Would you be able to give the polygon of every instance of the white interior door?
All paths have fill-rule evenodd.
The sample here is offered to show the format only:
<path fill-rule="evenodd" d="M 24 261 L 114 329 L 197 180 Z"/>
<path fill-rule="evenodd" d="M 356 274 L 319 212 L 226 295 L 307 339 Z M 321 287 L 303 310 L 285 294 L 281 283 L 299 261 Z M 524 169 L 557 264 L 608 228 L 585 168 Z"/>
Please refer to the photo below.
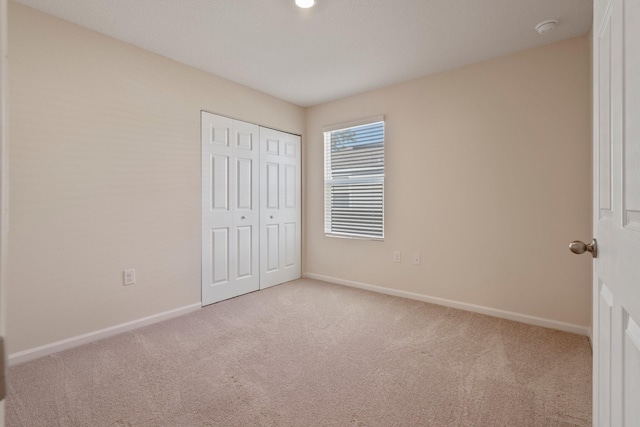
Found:
<path fill-rule="evenodd" d="M 259 289 L 259 166 L 259 126 L 208 113 L 202 112 L 201 120 L 202 156 L 202 305 L 206 305 Z"/>
<path fill-rule="evenodd" d="M 640 0 L 595 0 L 593 37 L 594 118 L 594 234 L 598 241 L 598 255 L 594 262 L 593 306 L 594 352 L 594 426 L 640 426 Z"/>
<path fill-rule="evenodd" d="M 265 128 L 260 128 L 261 166 L 261 225 L 260 288 L 264 288 L 299 278 L 301 274 L 301 174 L 300 168 L 301 150 L 301 141 L 299 136 Z"/>

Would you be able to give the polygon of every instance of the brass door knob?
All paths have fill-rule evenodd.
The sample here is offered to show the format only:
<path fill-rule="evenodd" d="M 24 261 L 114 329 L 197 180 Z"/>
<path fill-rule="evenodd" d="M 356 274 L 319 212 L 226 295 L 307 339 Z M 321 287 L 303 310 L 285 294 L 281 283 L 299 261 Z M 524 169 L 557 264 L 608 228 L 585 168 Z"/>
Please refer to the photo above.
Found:
<path fill-rule="evenodd" d="M 569 248 L 573 253 L 577 254 L 581 254 L 585 252 L 591 253 L 592 257 L 595 258 L 597 257 L 597 242 L 594 238 L 590 244 L 586 244 L 581 241 L 574 241 L 570 243 Z"/>

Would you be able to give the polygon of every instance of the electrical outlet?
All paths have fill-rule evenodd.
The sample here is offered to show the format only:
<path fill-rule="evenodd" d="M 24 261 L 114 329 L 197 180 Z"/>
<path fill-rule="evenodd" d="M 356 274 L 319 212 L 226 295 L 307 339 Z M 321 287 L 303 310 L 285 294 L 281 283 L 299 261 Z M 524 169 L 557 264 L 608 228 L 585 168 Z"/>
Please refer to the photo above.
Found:
<path fill-rule="evenodd" d="M 401 252 L 399 251 L 394 251 L 393 258 L 393 259 L 395 263 L 400 263 L 401 261 Z"/>
<path fill-rule="evenodd" d="M 413 264 L 416 265 L 420 265 L 421 263 L 421 255 L 419 254 L 414 254 L 413 257 Z"/>
<path fill-rule="evenodd" d="M 124 270 L 124 285 L 131 285 L 136 283 L 135 270 L 136 269 L 126 269 L 128 270 Z"/>

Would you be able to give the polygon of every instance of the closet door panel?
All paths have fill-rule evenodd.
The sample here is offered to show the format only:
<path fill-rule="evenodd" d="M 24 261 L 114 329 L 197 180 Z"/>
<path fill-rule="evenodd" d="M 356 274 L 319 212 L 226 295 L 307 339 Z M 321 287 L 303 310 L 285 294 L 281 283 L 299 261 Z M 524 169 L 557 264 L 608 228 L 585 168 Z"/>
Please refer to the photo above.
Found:
<path fill-rule="evenodd" d="M 203 112 L 201 117 L 202 123 L 202 304 L 206 305 L 259 289 L 259 130 L 258 126 Z"/>
<path fill-rule="evenodd" d="M 269 243 L 261 246 L 261 289 L 299 278 L 301 274 L 301 211 L 300 194 L 301 190 L 300 149 L 301 142 L 299 136 L 260 127 L 261 165 L 261 225 L 261 238 Z"/>
<path fill-rule="evenodd" d="M 266 226 L 266 237 L 264 246 L 266 251 L 266 272 L 277 272 L 280 264 L 280 241 L 279 224 L 270 224 Z"/>

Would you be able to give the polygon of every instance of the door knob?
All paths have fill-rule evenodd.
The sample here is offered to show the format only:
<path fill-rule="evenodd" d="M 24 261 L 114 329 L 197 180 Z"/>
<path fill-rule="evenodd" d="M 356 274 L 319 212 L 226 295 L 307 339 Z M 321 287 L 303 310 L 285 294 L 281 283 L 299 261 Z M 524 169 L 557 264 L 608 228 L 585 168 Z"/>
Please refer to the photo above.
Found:
<path fill-rule="evenodd" d="M 597 258 L 597 240 L 594 238 L 590 244 L 586 244 L 581 241 L 574 241 L 570 243 L 569 248 L 573 253 L 577 254 L 581 254 L 585 252 L 590 252 L 593 258 Z"/>
<path fill-rule="evenodd" d="M 242 220 L 246 219 L 246 216 L 241 216 L 241 218 Z"/>

